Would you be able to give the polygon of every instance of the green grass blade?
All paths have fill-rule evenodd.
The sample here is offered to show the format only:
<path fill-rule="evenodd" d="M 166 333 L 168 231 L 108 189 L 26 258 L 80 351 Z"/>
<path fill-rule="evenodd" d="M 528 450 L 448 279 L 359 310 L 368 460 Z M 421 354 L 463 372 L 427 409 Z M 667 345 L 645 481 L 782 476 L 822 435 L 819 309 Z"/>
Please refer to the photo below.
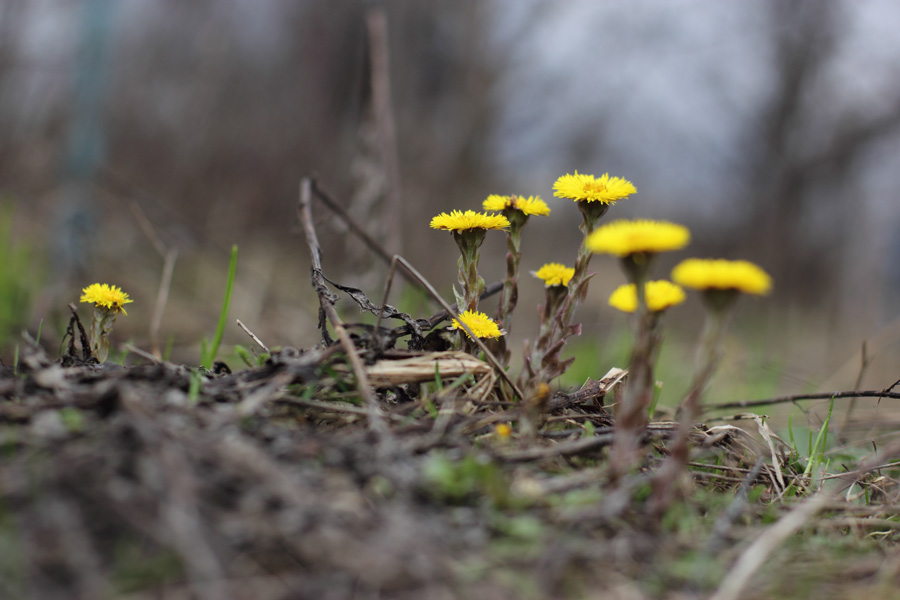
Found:
<path fill-rule="evenodd" d="M 216 331 L 213 340 L 208 349 L 208 353 L 202 362 L 202 366 L 207 369 L 210 369 L 215 359 L 224 334 L 234 283 L 236 272 L 238 252 L 238 246 L 234 244 L 232 248 L 225 294 Z"/>
<path fill-rule="evenodd" d="M 834 399 L 832 398 L 827 416 L 820 429 L 812 448 L 807 465 L 804 472 L 804 477 L 808 477 L 812 472 L 821 463 L 824 458 L 824 454 L 825 444 L 827 440 L 827 434 L 834 405 Z"/>

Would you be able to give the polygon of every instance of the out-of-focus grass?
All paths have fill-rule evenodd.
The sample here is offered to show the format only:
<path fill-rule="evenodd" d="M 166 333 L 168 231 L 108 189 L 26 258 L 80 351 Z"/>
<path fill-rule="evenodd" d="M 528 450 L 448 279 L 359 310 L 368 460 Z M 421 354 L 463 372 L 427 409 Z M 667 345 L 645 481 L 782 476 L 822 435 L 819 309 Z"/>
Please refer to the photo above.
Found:
<path fill-rule="evenodd" d="M 12 203 L 2 201 L 0 205 L 0 348 L 7 349 L 11 341 L 25 325 L 29 316 L 33 299 L 42 282 L 43 273 L 31 247 L 26 241 L 12 239 L 14 211 Z"/>

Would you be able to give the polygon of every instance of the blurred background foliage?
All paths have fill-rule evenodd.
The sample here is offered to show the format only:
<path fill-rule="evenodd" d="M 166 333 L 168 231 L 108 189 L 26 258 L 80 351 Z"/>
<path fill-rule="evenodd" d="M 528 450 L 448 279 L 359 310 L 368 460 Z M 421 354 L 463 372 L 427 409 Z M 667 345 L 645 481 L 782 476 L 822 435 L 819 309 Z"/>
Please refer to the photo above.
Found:
<path fill-rule="evenodd" d="M 888 0 L 717 2 L 713 0 L 554 1 L 550 0 L 363 1 L 359 0 L 158 0 L 3 0 L 0 4 L 0 194 L 12 224 L 0 249 L 34 255 L 3 266 L 1 286 L 35 290 L 29 310 L 9 307 L 5 288 L 0 345 L 6 360 L 19 330 L 45 319 L 44 336 L 61 335 L 68 303 L 77 301 L 81 287 L 98 280 L 123 286 L 135 300 L 116 334 L 144 348 L 167 253 L 177 253 L 171 294 L 162 321 L 162 338 L 174 340 L 173 359 L 197 363 L 199 339 L 214 330 L 232 243 L 241 247 L 232 312 L 271 346 L 315 344 L 315 296 L 308 284 L 308 256 L 295 219 L 299 179 L 310 174 L 388 249 L 401 252 L 449 296 L 457 252 L 449 237 L 428 229 L 428 218 L 444 210 L 476 208 L 489 193 L 539 194 L 552 205 L 552 216 L 528 224 L 522 268 L 531 271 L 548 261 L 573 262 L 579 217 L 569 201 L 552 199 L 551 183 L 565 172 L 609 173 L 633 180 L 639 194 L 615 207 L 608 217 L 668 218 L 689 226 L 695 236 L 689 254 L 754 259 L 776 278 L 773 297 L 744 303 L 734 336 L 746 335 L 733 368 L 792 390 L 814 379 L 846 388 L 856 379 L 861 340 L 869 340 L 871 387 L 885 387 L 895 378 L 900 334 L 900 204 L 896 196 L 900 139 L 900 40 L 892 32 L 900 8 Z M 320 204 L 315 211 L 328 277 L 379 298 L 387 269 Z M 592 266 L 599 274 L 581 314 L 584 346 L 602 346 L 625 320 L 605 305 L 608 293 L 624 280 L 614 262 L 598 256 Z M 525 279 L 513 332 L 514 344 L 533 333 L 542 290 Z M 481 270 L 489 282 L 503 276 L 503 236 L 488 237 Z M 671 336 L 691 341 L 699 318 L 696 306 L 673 310 Z M 236 327 L 229 328 L 225 345 L 248 341 Z M 601 376 L 611 364 L 577 369 Z M 661 276 L 684 254 L 660 262 Z M 378 53 L 386 48 L 389 65 L 387 79 Z"/>

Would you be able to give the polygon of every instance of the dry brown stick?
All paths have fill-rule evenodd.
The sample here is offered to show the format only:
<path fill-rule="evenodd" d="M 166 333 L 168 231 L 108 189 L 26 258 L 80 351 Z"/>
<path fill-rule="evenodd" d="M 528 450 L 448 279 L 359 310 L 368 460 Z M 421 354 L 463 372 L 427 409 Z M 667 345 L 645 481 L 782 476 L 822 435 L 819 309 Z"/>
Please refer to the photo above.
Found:
<path fill-rule="evenodd" d="M 322 203 L 341 219 L 348 228 L 356 235 L 360 238 L 363 243 L 386 263 L 390 264 L 392 255 L 376 240 L 335 200 L 333 196 L 329 193 L 316 181 L 312 180 L 313 190 Z M 414 279 L 408 273 L 400 272 L 409 282 L 414 283 Z"/>
<path fill-rule="evenodd" d="M 248 328 L 244 325 L 240 319 L 237 319 L 236 322 L 239 327 L 246 333 L 250 336 L 253 341 L 266 353 L 270 353 L 269 348 Z"/>
<path fill-rule="evenodd" d="M 838 434 L 838 439 L 844 443 L 847 439 L 844 433 L 849 425 L 857 403 L 858 398 L 854 397 L 850 401 L 841 423 L 837 430 Z M 859 371 L 853 387 L 855 389 L 859 389 L 861 383 L 870 361 L 869 360 L 866 341 L 864 339 L 861 349 L 861 362 Z M 889 392 L 889 389 L 884 390 Z"/>
<path fill-rule="evenodd" d="M 513 462 L 533 461 L 545 458 L 575 455 L 608 445 L 613 442 L 614 433 L 606 433 L 569 442 L 565 442 L 546 447 L 542 447 L 499 453 L 498 457 L 503 460 Z"/>
<path fill-rule="evenodd" d="M 900 522 L 895 521 L 883 518 L 831 518 L 817 521 L 814 525 L 815 527 L 852 528 L 861 528 L 900 529 Z"/>
<path fill-rule="evenodd" d="M 710 409 L 719 410 L 765 406 L 787 403 L 803 400 L 851 399 L 857 397 L 874 397 L 881 398 L 900 399 L 900 393 L 885 391 L 857 391 L 852 390 L 846 391 L 791 395 L 762 400 L 733 402 L 729 403 L 707 405 L 705 408 Z"/>
<path fill-rule="evenodd" d="M 427 324 L 421 327 L 424 331 L 432 329 L 442 321 L 450 318 L 449 312 L 442 310 L 427 318 L 422 320 Z M 501 291 L 504 285 L 502 281 L 496 281 L 487 285 L 478 300 L 483 300 Z M 406 271 L 400 271 L 400 273 L 413 283 L 418 283 L 412 274 Z M 408 326 L 404 325 L 395 329 L 394 332 L 398 333 L 405 330 L 408 334 Z M 458 309 L 455 303 L 450 306 L 454 309 L 454 314 L 458 314 Z"/>
<path fill-rule="evenodd" d="M 159 364 L 163 361 L 156 355 L 152 353 L 149 353 L 131 344 L 126 343 L 121 346 L 121 348 L 126 351 L 135 354 L 149 361 L 154 364 Z"/>
<path fill-rule="evenodd" d="M 761 567 L 775 549 L 786 539 L 801 527 L 827 504 L 831 497 L 831 493 L 822 492 L 803 502 L 768 528 L 747 547 L 729 572 L 711 600 L 738 600 L 753 574 Z"/>
<path fill-rule="evenodd" d="M 161 257 L 165 257 L 167 253 L 167 249 L 149 219 L 136 201 L 132 200 L 130 206 L 133 214 L 139 226 Z"/>
<path fill-rule="evenodd" d="M 298 214 L 310 251 L 312 266 L 311 278 L 319 299 L 321 309 L 333 327 L 357 380 L 357 388 L 367 407 L 369 427 L 384 441 L 391 437 L 390 431 L 382 417 L 379 405 L 370 385 L 363 363 L 333 305 L 334 298 L 325 286 L 321 265 L 321 251 L 317 236 L 312 222 L 310 206 L 312 194 L 312 180 L 305 178 L 301 181 Z M 321 323 L 324 335 L 327 324 Z"/>
<path fill-rule="evenodd" d="M 390 254 L 402 254 L 401 222 L 402 214 L 402 200 L 398 160 L 396 129 L 392 112 L 387 19 L 383 5 L 373 5 L 367 10 L 366 24 L 369 41 L 371 97 L 386 178 L 386 210 L 383 215 L 387 222 L 387 246 Z"/>
<path fill-rule="evenodd" d="M 151 351 L 157 358 L 161 358 L 159 335 L 163 313 L 168 299 L 174 267 L 178 252 L 176 248 L 167 248 L 157 233 L 151 222 L 137 202 L 131 201 L 131 207 L 132 211 L 140 227 L 151 243 L 164 260 L 164 265 L 156 301 L 151 319 L 149 334 L 151 342 Z"/>
<path fill-rule="evenodd" d="M 164 266 L 157 297 L 152 316 L 150 328 L 151 349 L 154 355 L 161 359 L 162 355 L 160 348 L 159 331 L 160 331 L 162 318 L 167 301 L 171 285 L 175 262 L 179 252 L 174 248 L 167 251 L 165 257 Z"/>
<path fill-rule="evenodd" d="M 368 415 L 368 410 L 357 406 L 349 404 L 330 401 L 328 402 L 314 400 L 292 395 L 283 395 L 274 398 L 272 401 L 287 404 L 296 404 L 331 412 L 352 414 L 364 416 Z M 389 418 L 405 421 L 405 417 L 388 413 Z"/>

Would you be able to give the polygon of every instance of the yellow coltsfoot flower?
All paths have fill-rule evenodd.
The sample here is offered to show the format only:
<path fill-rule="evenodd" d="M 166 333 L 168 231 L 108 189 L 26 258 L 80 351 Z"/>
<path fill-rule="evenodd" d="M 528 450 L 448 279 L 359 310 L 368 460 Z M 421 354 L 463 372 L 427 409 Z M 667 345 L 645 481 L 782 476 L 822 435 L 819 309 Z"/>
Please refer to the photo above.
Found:
<path fill-rule="evenodd" d="M 648 310 L 652 312 L 660 312 L 683 302 L 685 298 L 684 290 L 678 285 L 666 280 L 656 280 L 645 283 L 645 294 Z M 632 313 L 637 310 L 637 298 L 636 287 L 633 283 L 619 286 L 611 295 L 608 302 L 612 306 L 623 312 Z"/>
<path fill-rule="evenodd" d="M 483 209 L 487 211 L 517 210 L 528 216 L 532 215 L 545 216 L 550 214 L 550 208 L 540 197 L 532 196 L 527 197 L 514 195 L 506 196 L 493 194 L 483 201 Z"/>
<path fill-rule="evenodd" d="M 505 334 L 494 320 L 484 313 L 475 311 L 467 310 L 460 315 L 459 319 L 453 319 L 452 329 L 462 329 L 466 333 L 467 337 L 472 337 L 460 326 L 460 321 L 466 325 L 477 338 L 490 338 L 495 339 L 500 337 Z"/>
<path fill-rule="evenodd" d="M 112 330 L 118 312 L 128 315 L 123 305 L 133 302 L 121 288 L 105 284 L 96 283 L 82 289 L 80 301 L 94 305 L 92 324 L 90 332 L 90 349 L 93 356 L 100 363 L 104 362 L 108 355 L 110 343 L 108 335 Z"/>
<path fill-rule="evenodd" d="M 574 274 L 574 269 L 559 263 L 548 263 L 532 274 L 543 281 L 546 287 L 558 286 L 567 287 Z"/>
<path fill-rule="evenodd" d="M 430 224 L 430 228 L 460 232 L 473 229 L 494 230 L 507 229 L 510 225 L 509 220 L 503 215 L 480 213 L 470 210 L 463 211 L 457 210 L 453 210 L 449 214 L 445 212 L 433 217 Z"/>
<path fill-rule="evenodd" d="M 430 228 L 449 231 L 461 252 L 461 258 L 458 264 L 458 280 L 462 288 L 461 292 L 454 289 L 457 305 L 460 310 L 464 309 L 473 311 L 477 309 L 479 297 L 484 288 L 484 280 L 478 274 L 479 250 L 488 230 L 507 230 L 511 225 L 509 220 L 505 215 L 481 213 L 470 210 L 463 211 L 454 210 L 449 213 L 444 212 L 432 218 Z"/>
<path fill-rule="evenodd" d="M 123 314 L 128 315 L 123 305 L 133 302 L 125 292 L 119 287 L 106 284 L 95 283 L 87 287 L 83 288 L 80 302 L 93 303 L 95 306 L 117 311 L 120 310 Z"/>
<path fill-rule="evenodd" d="M 748 294 L 763 295 L 769 292 L 772 284 L 770 276 L 760 267 L 750 262 L 741 260 L 736 261 L 721 259 L 703 259 L 691 258 L 681 262 L 672 271 L 672 279 L 683 286 L 701 290 L 734 290 Z"/>
<path fill-rule="evenodd" d="M 599 202 L 605 204 L 610 204 L 636 193 L 636 188 L 630 181 L 619 177 L 610 177 L 607 173 L 600 177 L 578 173 L 576 170 L 574 174 L 567 174 L 558 178 L 553 187 L 555 197 L 569 198 L 577 202 Z"/>
<path fill-rule="evenodd" d="M 686 227 L 669 222 L 645 220 L 618 220 L 599 227 L 586 239 L 587 248 L 596 253 L 606 253 L 624 257 L 634 254 L 652 254 L 680 249 L 687 245 L 690 240 L 690 232 Z"/>

